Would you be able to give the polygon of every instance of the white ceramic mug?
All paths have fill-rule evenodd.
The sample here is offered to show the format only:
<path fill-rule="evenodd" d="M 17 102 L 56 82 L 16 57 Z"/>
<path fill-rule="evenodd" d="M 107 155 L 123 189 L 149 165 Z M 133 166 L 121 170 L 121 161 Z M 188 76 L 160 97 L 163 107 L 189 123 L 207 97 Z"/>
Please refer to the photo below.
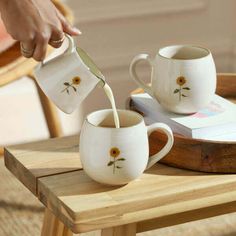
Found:
<path fill-rule="evenodd" d="M 80 135 L 80 157 L 85 172 L 93 179 L 98 182 L 111 185 L 123 185 L 139 177 L 144 171 L 152 166 L 169 152 L 173 144 L 173 135 L 171 129 L 166 125 L 162 123 L 155 123 L 150 126 L 146 127 L 142 116 L 135 112 L 127 110 L 118 110 L 121 128 L 115 128 L 112 109 L 95 111 L 86 117 Z M 161 130 L 167 135 L 168 140 L 163 149 L 153 156 L 149 157 L 149 148 L 148 137 L 154 130 Z"/>
<path fill-rule="evenodd" d="M 68 41 L 68 47 L 66 51 L 62 54 L 50 60 L 40 63 L 36 68 L 34 72 L 37 82 L 43 91 L 54 103 L 59 109 L 68 114 L 73 112 L 80 104 L 91 91 L 98 85 L 104 86 L 105 82 L 104 77 L 97 67 L 88 55 L 80 48 L 75 46 L 73 38 L 66 34 Z"/>
<path fill-rule="evenodd" d="M 188 114 L 196 112 L 207 105 L 212 99 L 216 89 L 216 71 L 214 61 L 211 52 L 207 49 L 201 47 L 188 45 L 175 45 L 161 48 L 154 59 L 151 59 L 148 54 L 138 54 L 132 61 L 130 67 L 130 75 L 137 83 L 143 89 L 160 103 L 166 109 L 176 113 Z M 137 63 L 144 60 L 148 62 L 152 69 L 151 86 L 146 85 L 137 75 L 136 70 Z"/>

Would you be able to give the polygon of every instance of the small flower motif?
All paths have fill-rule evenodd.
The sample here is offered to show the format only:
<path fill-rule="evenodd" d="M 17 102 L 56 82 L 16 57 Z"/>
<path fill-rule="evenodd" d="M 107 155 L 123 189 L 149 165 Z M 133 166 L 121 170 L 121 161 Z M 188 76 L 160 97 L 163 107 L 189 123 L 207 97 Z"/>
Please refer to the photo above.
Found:
<path fill-rule="evenodd" d="M 112 147 L 109 152 L 110 156 L 110 160 L 107 164 L 107 166 L 113 166 L 113 174 L 115 174 L 116 169 L 121 169 L 122 167 L 117 165 L 117 162 L 125 161 L 125 158 L 117 157 L 120 155 L 120 151 L 119 148 L 115 147 Z"/>
<path fill-rule="evenodd" d="M 186 82 L 186 80 L 184 76 L 181 76 L 176 79 L 176 83 L 181 86 L 183 86 Z"/>
<path fill-rule="evenodd" d="M 183 76 L 179 76 L 176 80 L 177 85 L 179 85 L 179 88 L 177 88 L 174 90 L 174 94 L 177 94 L 178 92 L 179 97 L 179 101 L 181 101 L 182 97 L 187 97 L 186 95 L 182 93 L 182 90 L 190 90 L 190 88 L 188 87 L 181 87 L 186 84 L 187 81 L 185 77 Z"/>
<path fill-rule="evenodd" d="M 77 76 L 73 78 L 71 83 L 67 82 L 64 82 L 64 84 L 65 88 L 60 92 L 65 92 L 66 90 L 67 94 L 70 94 L 70 88 L 73 89 L 74 92 L 78 92 L 77 91 L 76 85 L 77 87 L 81 82 L 81 78 L 78 76 Z"/>
<path fill-rule="evenodd" d="M 79 85 L 81 81 L 80 77 L 77 76 L 72 79 L 72 84 L 77 85 Z"/>
<path fill-rule="evenodd" d="M 120 153 L 120 150 L 118 148 L 114 147 L 110 149 L 110 156 L 114 158 L 118 157 Z"/>

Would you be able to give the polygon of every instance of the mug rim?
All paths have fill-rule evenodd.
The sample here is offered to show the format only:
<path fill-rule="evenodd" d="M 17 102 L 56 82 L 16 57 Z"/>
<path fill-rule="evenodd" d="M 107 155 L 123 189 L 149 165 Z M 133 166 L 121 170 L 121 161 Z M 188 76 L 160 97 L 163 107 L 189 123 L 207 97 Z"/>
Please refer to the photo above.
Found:
<path fill-rule="evenodd" d="M 100 110 L 94 111 L 88 114 L 86 117 L 85 121 L 90 125 L 96 128 L 105 129 L 110 129 L 114 130 L 127 129 L 133 128 L 140 125 L 140 124 L 144 123 L 144 119 L 142 115 L 135 111 L 123 109 L 117 109 L 118 115 L 119 113 L 120 112 L 124 112 L 131 113 L 137 116 L 140 120 L 136 123 L 132 125 L 118 128 L 117 129 L 114 124 L 114 127 L 107 127 L 96 125 L 89 121 L 89 117 L 96 114 L 105 112 L 109 112 L 113 113 L 113 110 L 111 109 L 102 109 Z"/>
<path fill-rule="evenodd" d="M 162 47 L 159 49 L 157 55 L 165 59 L 171 60 L 182 61 L 193 60 L 197 60 L 205 58 L 209 56 L 210 54 L 211 56 L 211 51 L 207 48 L 202 46 L 190 44 L 176 44 L 174 45 L 170 45 Z M 161 51 L 167 48 L 177 48 L 177 47 L 181 48 L 182 47 L 190 47 L 195 48 L 202 49 L 208 53 L 204 56 L 203 56 L 196 58 L 183 59 L 177 58 L 173 58 L 167 57 L 161 54 Z"/>

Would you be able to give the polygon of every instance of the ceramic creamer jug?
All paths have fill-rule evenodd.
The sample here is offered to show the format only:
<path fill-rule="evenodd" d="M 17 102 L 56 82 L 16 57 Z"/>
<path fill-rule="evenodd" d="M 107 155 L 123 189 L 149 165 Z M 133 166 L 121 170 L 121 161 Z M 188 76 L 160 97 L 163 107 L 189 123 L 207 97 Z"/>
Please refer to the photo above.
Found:
<path fill-rule="evenodd" d="M 68 39 L 68 47 L 63 54 L 58 55 L 52 59 L 44 61 L 37 66 L 34 72 L 36 80 L 40 87 L 49 99 L 61 110 L 66 113 L 72 113 L 96 86 L 101 86 L 102 88 L 105 84 L 105 79 L 104 77 L 98 68 L 88 55 L 80 48 L 75 46 L 75 43 L 72 37 L 66 34 L 66 38 Z"/>

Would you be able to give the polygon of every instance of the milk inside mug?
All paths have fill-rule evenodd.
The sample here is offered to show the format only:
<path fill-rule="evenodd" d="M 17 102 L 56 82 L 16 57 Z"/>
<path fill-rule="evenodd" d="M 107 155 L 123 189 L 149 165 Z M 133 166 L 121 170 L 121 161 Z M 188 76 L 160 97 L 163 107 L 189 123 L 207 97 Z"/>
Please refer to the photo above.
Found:
<path fill-rule="evenodd" d="M 141 88 L 160 103 L 164 108 L 175 113 L 186 114 L 194 113 L 208 105 L 215 94 L 216 86 L 216 70 L 214 61 L 210 50 L 202 47 L 189 45 L 175 45 L 161 48 L 153 60 L 148 54 L 138 54 L 132 61 L 130 67 L 130 75 Z M 146 85 L 136 72 L 137 65 L 140 61 L 144 61 L 148 62 L 152 69 L 151 81 L 151 85 Z"/>

